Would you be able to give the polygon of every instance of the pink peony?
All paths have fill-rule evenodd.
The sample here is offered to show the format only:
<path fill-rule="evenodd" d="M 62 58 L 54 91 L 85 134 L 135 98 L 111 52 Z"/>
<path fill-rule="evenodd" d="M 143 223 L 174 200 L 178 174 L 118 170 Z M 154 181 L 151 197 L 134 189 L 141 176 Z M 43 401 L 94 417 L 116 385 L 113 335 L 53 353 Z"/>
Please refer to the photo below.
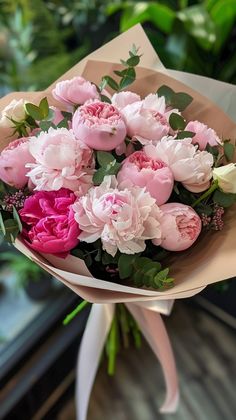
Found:
<path fill-rule="evenodd" d="M 155 146 L 149 145 L 144 148 L 146 154 L 151 157 L 159 159 L 166 163 L 172 171 L 175 180 L 181 182 L 185 187 L 187 189 L 193 192 L 201 192 L 205 190 L 209 187 L 212 174 L 213 158 L 211 154 L 205 151 L 197 151 L 196 146 L 193 145 L 190 138 L 178 140 L 171 137 L 165 137 Z"/>
<path fill-rule="evenodd" d="M 75 194 L 67 189 L 62 188 L 61 190 L 57 191 L 44 192 L 44 191 L 37 192 L 25 200 L 24 207 L 19 212 L 23 225 L 23 231 L 22 235 L 27 244 L 35 251 L 52 254 L 57 254 L 65 257 L 65 253 L 67 253 L 77 245 L 79 241 L 78 238 L 80 231 L 79 225 L 76 223 L 72 206 L 76 199 Z"/>
<path fill-rule="evenodd" d="M 194 144 L 198 144 L 200 150 L 205 150 L 208 144 L 211 146 L 218 146 L 222 143 L 221 142 L 215 131 L 204 124 L 198 121 L 190 121 L 187 125 L 185 129 L 186 131 L 190 131 L 195 133 L 194 137 L 192 139 L 192 143 Z"/>
<path fill-rule="evenodd" d="M 72 131 L 64 128 L 56 129 L 51 128 L 46 132 L 41 132 L 39 136 L 30 138 L 30 151 L 37 163 L 27 165 L 31 170 L 27 175 L 35 186 L 35 190 L 43 190 L 47 191 L 58 190 L 64 187 L 76 192 L 77 196 L 85 194 L 92 184 L 92 177 L 94 170 L 94 164 L 93 153 L 87 146 L 76 139 Z"/>
<path fill-rule="evenodd" d="M 29 151 L 29 138 L 22 138 L 13 141 L 1 152 L 0 157 L 0 179 L 4 182 L 16 188 L 22 188 L 26 185 L 28 181 L 27 175 L 28 169 L 24 166 L 28 163 L 34 162 L 34 158 L 32 156 Z"/>
<path fill-rule="evenodd" d="M 169 122 L 169 115 L 173 112 L 179 112 L 176 110 L 172 110 L 167 112 L 166 105 L 164 97 L 159 97 L 155 94 L 150 94 L 143 100 L 137 101 L 126 106 L 122 108 L 121 112 L 125 120 L 127 127 L 127 132 L 130 137 L 139 140 L 143 144 L 147 144 L 152 143 L 156 144 L 162 137 L 168 134 L 170 129 Z"/>
<path fill-rule="evenodd" d="M 144 151 L 136 151 L 123 161 L 122 167 L 119 172 L 117 178 L 118 182 L 121 183 L 124 181 L 128 180 L 132 182 L 132 184 L 141 187 L 145 187 L 152 197 L 156 199 L 157 205 L 161 205 L 165 203 L 169 198 L 171 194 L 174 184 L 174 180 L 172 172 L 166 164 L 162 161 L 158 159 L 152 158 L 147 156 Z"/>
<path fill-rule="evenodd" d="M 53 89 L 52 93 L 55 99 L 68 105 L 79 105 L 84 104 L 87 100 L 91 99 L 95 99 L 99 97 L 96 86 L 83 78 L 83 77 L 78 76 L 68 80 L 62 81 L 57 83 L 55 88 Z"/>
<path fill-rule="evenodd" d="M 162 236 L 161 241 L 161 245 L 158 237 L 157 241 L 153 240 L 153 244 L 159 245 L 165 249 L 171 251 L 182 251 L 188 248 L 195 242 L 199 235 L 201 231 L 201 220 L 197 213 L 190 207 L 186 205 L 179 203 L 167 203 L 160 207 L 162 214 L 160 220 Z"/>
<path fill-rule="evenodd" d="M 75 214 L 75 218 L 81 228 L 82 232 L 79 236 L 80 241 L 91 243 L 101 238 L 103 249 L 114 257 L 118 249 L 121 253 L 132 254 L 144 251 L 146 246 L 145 240 L 155 238 L 160 238 L 161 234 L 159 224 L 159 209 L 154 200 L 149 193 L 139 187 L 135 187 L 119 189 L 115 177 L 107 176 L 100 186 L 92 188 L 88 191 L 87 195 L 77 200 L 73 207 Z"/>
<path fill-rule="evenodd" d="M 126 106 L 138 101 L 141 101 L 141 97 L 137 94 L 133 92 L 127 91 L 123 92 L 116 93 L 112 96 L 111 101 L 114 106 L 120 110 L 124 108 Z"/>
<path fill-rule="evenodd" d="M 126 136 L 126 129 L 125 124 L 118 110 L 113 105 L 98 101 L 93 101 L 79 108 L 75 113 L 72 120 L 72 127 L 76 137 L 93 149 L 106 151 L 114 149 L 123 142 Z"/>

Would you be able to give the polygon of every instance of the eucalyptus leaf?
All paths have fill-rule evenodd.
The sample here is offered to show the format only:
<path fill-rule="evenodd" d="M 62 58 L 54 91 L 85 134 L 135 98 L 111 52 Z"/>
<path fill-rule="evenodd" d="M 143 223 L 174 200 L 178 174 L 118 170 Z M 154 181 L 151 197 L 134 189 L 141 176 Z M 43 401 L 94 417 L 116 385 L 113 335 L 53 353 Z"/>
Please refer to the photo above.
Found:
<path fill-rule="evenodd" d="M 130 68 L 127 68 L 123 77 L 120 82 L 119 89 L 122 90 L 124 89 L 134 82 L 136 77 L 136 73 L 133 67 L 128 67 Z"/>
<path fill-rule="evenodd" d="M 130 277 L 133 271 L 133 264 L 135 260 L 136 257 L 134 253 L 134 255 L 125 254 L 121 254 L 118 261 L 118 265 L 119 275 L 121 279 L 124 279 Z"/>
<path fill-rule="evenodd" d="M 235 150 L 235 146 L 232 143 L 228 142 L 224 142 L 224 153 L 227 161 L 231 161 L 233 158 Z"/>
<path fill-rule="evenodd" d="M 16 222 L 18 226 L 19 232 L 22 232 L 22 224 L 18 213 L 15 207 L 13 205 L 13 215 L 14 219 Z"/>
<path fill-rule="evenodd" d="M 97 154 L 97 158 L 99 165 L 103 167 L 108 165 L 109 164 L 116 159 L 114 157 L 111 153 L 102 151 L 98 151 Z"/>
<path fill-rule="evenodd" d="M 25 105 L 25 109 L 28 115 L 30 115 L 34 120 L 39 121 L 43 119 L 43 116 L 39 108 L 35 105 L 31 103 L 26 103 Z"/>
<path fill-rule="evenodd" d="M 107 75 L 103 77 L 104 78 L 102 79 L 106 81 L 106 85 L 107 83 L 113 90 L 117 91 L 119 90 L 119 86 L 117 82 L 111 77 Z"/>
<path fill-rule="evenodd" d="M 175 93 L 172 99 L 172 103 L 171 104 L 173 108 L 177 108 L 179 111 L 183 111 L 192 103 L 193 99 L 193 97 L 183 92 L 177 92 L 179 93 Z"/>
<path fill-rule="evenodd" d="M 48 117 L 49 111 L 49 107 L 47 97 L 44 97 L 40 102 L 39 106 L 40 112 L 44 120 L 45 119 Z"/>
<path fill-rule="evenodd" d="M 172 103 L 172 99 L 175 94 L 175 93 L 171 88 L 166 85 L 162 85 L 157 91 L 157 93 L 159 97 L 164 96 L 167 106 L 171 105 Z"/>
<path fill-rule="evenodd" d="M 214 193 L 213 197 L 213 201 L 221 206 L 225 208 L 229 207 L 235 203 L 236 203 L 236 194 L 226 193 L 222 192 L 224 191 L 216 190 Z"/>
<path fill-rule="evenodd" d="M 194 137 L 195 133 L 190 131 L 181 131 L 177 134 L 176 139 L 181 139 L 190 138 Z"/>
<path fill-rule="evenodd" d="M 185 126 L 186 128 L 186 123 L 183 117 L 180 115 L 176 113 L 171 113 L 170 117 L 169 118 L 169 123 L 172 129 L 176 131 L 177 130 L 184 130 Z"/>

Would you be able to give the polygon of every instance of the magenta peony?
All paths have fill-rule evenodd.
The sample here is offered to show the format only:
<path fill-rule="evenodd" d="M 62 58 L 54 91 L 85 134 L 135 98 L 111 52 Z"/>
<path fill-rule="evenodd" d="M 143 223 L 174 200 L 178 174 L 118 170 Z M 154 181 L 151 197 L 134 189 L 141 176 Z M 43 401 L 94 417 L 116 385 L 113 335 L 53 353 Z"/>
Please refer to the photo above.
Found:
<path fill-rule="evenodd" d="M 95 99 L 99 97 L 96 86 L 83 78 L 83 77 L 78 76 L 69 80 L 65 80 L 57 83 L 55 88 L 53 89 L 52 93 L 55 99 L 68 105 L 79 105 L 84 104 L 87 100 L 91 99 Z"/>
<path fill-rule="evenodd" d="M 0 157 L 0 179 L 4 182 L 16 188 L 22 188 L 28 183 L 27 172 L 30 170 L 25 167 L 26 164 L 31 163 L 35 161 L 33 157 L 29 151 L 29 138 L 22 138 L 13 141 L 1 152 Z"/>
<path fill-rule="evenodd" d="M 114 149 L 123 142 L 126 136 L 126 127 L 120 113 L 113 105 L 98 101 L 94 101 L 80 107 L 75 113 L 72 120 L 72 128 L 76 137 L 93 149 L 97 150 L 108 151 Z"/>
<path fill-rule="evenodd" d="M 132 182 L 132 184 L 141 187 L 145 187 L 152 197 L 156 199 L 157 205 L 161 205 L 165 203 L 169 198 L 171 194 L 174 184 L 174 178 L 172 172 L 166 164 L 162 161 L 158 159 L 152 158 L 147 156 L 144 151 L 136 151 L 127 158 L 124 161 L 120 170 L 117 177 L 118 182 L 121 183 L 124 181 L 128 180 Z"/>
<path fill-rule="evenodd" d="M 79 243 L 78 237 L 81 231 L 77 222 L 75 221 L 74 214 L 72 207 L 76 199 L 75 194 L 67 189 L 63 188 L 59 191 L 41 192 L 37 192 L 25 200 L 23 209 L 19 212 L 21 220 L 23 224 L 23 229 L 22 236 L 28 245 L 33 249 L 39 252 L 62 255 L 64 256 Z"/>
<path fill-rule="evenodd" d="M 167 203 L 160 207 L 162 214 L 160 221 L 162 236 L 161 241 L 161 245 L 158 237 L 157 241 L 153 240 L 153 244 L 159 245 L 165 249 L 171 251 L 182 251 L 188 248 L 195 242 L 199 235 L 201 231 L 201 220 L 197 213 L 190 207 L 181 203 Z"/>

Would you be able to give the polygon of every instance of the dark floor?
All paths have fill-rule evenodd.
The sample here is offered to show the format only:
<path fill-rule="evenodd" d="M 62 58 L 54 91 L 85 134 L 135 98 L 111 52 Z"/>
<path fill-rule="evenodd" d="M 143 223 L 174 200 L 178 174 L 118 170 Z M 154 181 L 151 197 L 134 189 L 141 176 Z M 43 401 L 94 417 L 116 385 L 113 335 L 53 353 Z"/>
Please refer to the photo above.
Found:
<path fill-rule="evenodd" d="M 150 350 L 144 342 L 141 350 L 134 350 L 124 351 L 119 355 L 117 363 L 117 373 L 115 377 L 111 378 L 107 376 L 105 363 L 100 367 L 91 398 L 88 416 L 88 420 L 225 420 L 236 420 L 236 335 L 234 331 L 198 307 L 190 303 L 181 302 L 176 303 L 172 316 L 166 319 L 166 323 L 175 353 L 180 382 L 181 398 L 178 412 L 174 415 L 162 415 L 158 414 L 158 408 L 163 400 L 164 392 L 164 384 L 160 367 L 151 350 Z M 75 420 L 73 398 L 64 407 L 57 420 Z"/>

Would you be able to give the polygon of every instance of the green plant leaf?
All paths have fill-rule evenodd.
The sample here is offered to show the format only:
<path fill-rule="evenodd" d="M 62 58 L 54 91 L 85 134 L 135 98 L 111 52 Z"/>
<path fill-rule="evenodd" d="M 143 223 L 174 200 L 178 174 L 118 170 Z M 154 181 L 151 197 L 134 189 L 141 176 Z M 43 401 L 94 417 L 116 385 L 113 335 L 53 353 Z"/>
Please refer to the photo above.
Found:
<path fill-rule="evenodd" d="M 117 91 L 119 90 L 119 86 L 117 82 L 111 77 L 107 75 L 103 77 L 103 80 L 105 80 L 107 85 L 109 85 L 113 90 Z"/>
<path fill-rule="evenodd" d="M 235 146 L 231 143 L 227 141 L 225 141 L 224 144 L 224 153 L 227 161 L 232 161 L 234 154 L 235 150 Z"/>
<path fill-rule="evenodd" d="M 107 96 L 102 94 L 99 96 L 101 97 L 101 101 L 108 103 L 111 103 L 111 99 Z"/>
<path fill-rule="evenodd" d="M 102 151 L 98 151 L 97 154 L 97 158 L 99 165 L 103 167 L 108 165 L 115 160 L 114 156 L 111 153 Z"/>
<path fill-rule="evenodd" d="M 93 181 L 94 185 L 98 186 L 99 185 L 101 184 L 106 174 L 106 170 L 105 172 L 104 168 L 100 168 L 94 173 L 93 177 Z"/>
<path fill-rule="evenodd" d="M 18 226 L 19 232 L 22 232 L 22 224 L 18 213 L 15 207 L 13 205 L 13 217 L 16 222 Z"/>
<path fill-rule="evenodd" d="M 133 264 L 135 260 L 136 256 L 135 254 L 133 255 L 125 254 L 121 254 L 118 261 L 118 265 L 119 275 L 121 279 L 124 279 L 130 277 L 133 271 Z"/>
<path fill-rule="evenodd" d="M 47 97 L 44 97 L 40 102 L 39 107 L 41 115 L 43 119 L 47 119 L 49 112 L 49 107 Z"/>
<path fill-rule="evenodd" d="M 190 131 L 181 131 L 177 134 L 176 139 L 181 139 L 190 138 L 194 137 L 195 133 Z"/>
<path fill-rule="evenodd" d="M 172 99 L 175 94 L 175 93 L 171 88 L 166 85 L 162 85 L 157 91 L 158 96 L 164 96 L 167 106 L 173 105 L 172 104 Z"/>
<path fill-rule="evenodd" d="M 137 55 L 133 55 L 133 56 L 129 58 L 126 62 L 128 66 L 133 67 L 137 66 L 138 65 L 140 61 L 140 57 Z"/>
<path fill-rule="evenodd" d="M 39 108 L 35 105 L 31 103 L 26 103 L 25 105 L 25 109 L 28 115 L 30 115 L 34 120 L 39 121 L 43 119 L 43 116 Z"/>
<path fill-rule="evenodd" d="M 3 216 L 2 218 L 2 214 L 0 211 L 0 230 L 5 237 L 6 233 L 6 229 L 4 223 Z"/>
<path fill-rule="evenodd" d="M 171 104 L 173 108 L 177 108 L 179 111 L 183 111 L 190 105 L 193 100 L 193 97 L 186 93 L 182 92 L 177 92 L 179 93 L 175 93 L 172 99 L 172 103 Z"/>
<path fill-rule="evenodd" d="M 225 208 L 229 207 L 235 203 L 236 203 L 236 194 L 226 193 L 222 192 L 224 191 L 216 190 L 214 193 L 213 197 L 213 201 L 221 206 Z"/>
<path fill-rule="evenodd" d="M 120 82 L 119 89 L 122 90 L 124 89 L 135 81 L 136 75 L 136 73 L 133 67 L 130 67 L 125 70 L 124 75 Z"/>
<path fill-rule="evenodd" d="M 186 123 L 183 117 L 180 115 L 176 113 L 171 113 L 170 117 L 169 118 L 169 123 L 172 129 L 176 131 L 177 130 L 184 130 Z"/>

